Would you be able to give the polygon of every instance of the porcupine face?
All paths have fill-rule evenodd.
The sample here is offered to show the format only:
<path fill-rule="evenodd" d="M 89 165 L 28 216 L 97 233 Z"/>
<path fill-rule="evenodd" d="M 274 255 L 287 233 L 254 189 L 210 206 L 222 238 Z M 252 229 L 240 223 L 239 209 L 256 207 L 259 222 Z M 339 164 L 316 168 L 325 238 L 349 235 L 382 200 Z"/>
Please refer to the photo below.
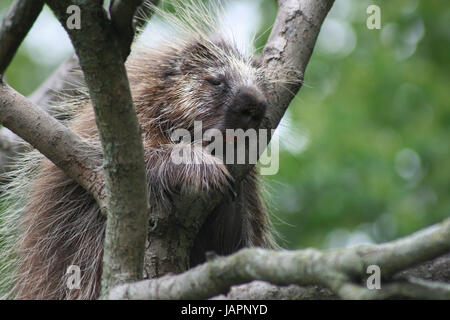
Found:
<path fill-rule="evenodd" d="M 268 104 L 264 95 L 264 73 L 251 59 L 241 54 L 234 48 L 222 42 L 204 44 L 196 43 L 185 48 L 180 69 L 182 75 L 188 81 L 182 81 L 191 85 L 185 90 L 195 102 L 195 107 L 199 113 L 197 120 L 202 120 L 203 129 L 216 128 L 225 133 L 225 129 L 257 129 L 265 115 Z"/>

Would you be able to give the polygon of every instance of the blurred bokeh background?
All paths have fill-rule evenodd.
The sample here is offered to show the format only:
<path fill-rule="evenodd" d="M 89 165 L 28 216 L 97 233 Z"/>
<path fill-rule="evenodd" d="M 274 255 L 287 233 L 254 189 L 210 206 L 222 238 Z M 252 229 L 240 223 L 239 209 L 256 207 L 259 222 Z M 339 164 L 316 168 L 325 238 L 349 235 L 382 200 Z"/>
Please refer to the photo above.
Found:
<path fill-rule="evenodd" d="M 285 248 L 301 248 L 311 246 L 320 248 L 341 247 L 363 243 L 380 243 L 405 235 L 450 216 L 450 4 L 446 1 L 405 0 L 399 1 L 337 0 L 324 25 L 306 74 L 304 87 L 293 101 L 279 128 L 280 144 L 280 169 L 276 175 L 265 177 L 268 187 L 268 200 L 274 214 L 274 223 L 282 238 L 281 243 Z M 7 83 L 26 96 L 33 92 L 55 69 L 58 65 L 73 53 L 69 39 L 48 8 L 44 9 L 6 73 Z M 226 2 L 231 22 L 242 37 L 250 37 L 256 30 L 255 45 L 258 49 L 264 45 L 276 14 L 276 0 L 242 0 Z M 381 30 L 369 30 L 366 25 L 367 16 L 366 9 L 371 3 L 381 7 Z M 13 0 L 0 0 L 0 16 L 4 13 Z"/>

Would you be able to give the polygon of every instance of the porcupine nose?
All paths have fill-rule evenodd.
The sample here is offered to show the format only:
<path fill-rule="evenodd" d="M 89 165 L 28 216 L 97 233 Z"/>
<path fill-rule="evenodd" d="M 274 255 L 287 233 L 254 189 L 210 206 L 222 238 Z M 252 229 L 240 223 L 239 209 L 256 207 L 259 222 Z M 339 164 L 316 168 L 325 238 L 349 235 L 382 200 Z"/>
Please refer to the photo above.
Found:
<path fill-rule="evenodd" d="M 260 124 L 265 114 L 267 107 L 267 103 L 265 98 L 261 92 L 256 88 L 251 87 L 247 86 L 240 87 L 235 97 L 234 106 L 234 115 L 236 118 L 234 122 L 235 124 L 235 128 L 240 128 L 246 130 L 250 128 L 257 128 Z"/>

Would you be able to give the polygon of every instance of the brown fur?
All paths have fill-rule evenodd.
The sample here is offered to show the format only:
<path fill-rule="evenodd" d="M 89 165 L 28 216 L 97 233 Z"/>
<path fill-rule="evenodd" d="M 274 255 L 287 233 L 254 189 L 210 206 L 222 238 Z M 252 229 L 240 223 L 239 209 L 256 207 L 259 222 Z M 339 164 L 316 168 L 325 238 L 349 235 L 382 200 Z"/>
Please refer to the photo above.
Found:
<path fill-rule="evenodd" d="M 192 130 L 193 120 L 202 120 L 204 130 L 215 127 L 221 130 L 238 127 L 232 115 L 239 107 L 235 96 L 239 95 L 239 88 L 251 78 L 254 87 L 248 96 L 259 95 L 256 100 L 264 102 L 264 73 L 247 58 L 223 41 L 207 42 L 199 41 L 184 46 L 142 50 L 137 53 L 127 64 L 133 98 L 142 131 L 146 158 L 151 210 L 171 210 L 170 194 L 175 190 L 186 188 L 200 192 L 211 187 L 226 192 L 230 186 L 230 177 L 225 165 L 216 157 L 201 151 L 209 164 L 193 165 L 175 165 L 170 160 L 170 155 L 175 144 L 169 138 L 170 129 L 181 128 Z M 21 221 L 21 240 L 18 251 L 19 263 L 13 291 L 16 298 L 23 299 L 93 299 L 99 296 L 105 220 L 99 212 L 98 206 L 91 196 L 48 160 L 42 157 L 41 163 L 33 180 L 27 206 Z M 252 246 L 269 247 L 273 245 L 270 222 L 260 197 L 258 189 L 258 175 L 255 169 L 234 188 L 238 196 L 231 202 L 224 201 L 208 218 L 200 232 L 191 253 L 191 266 L 204 261 L 204 252 L 212 250 L 221 255 L 229 254 L 243 247 Z M 99 145 L 94 114 L 88 99 L 78 101 L 79 110 L 69 127 L 94 144 Z M 81 269 L 81 290 L 69 290 L 66 285 L 66 270 L 69 265 L 78 265 Z M 219 77 L 228 87 L 220 89 L 211 82 L 210 77 Z M 100 153 L 89 156 L 101 157 Z"/>

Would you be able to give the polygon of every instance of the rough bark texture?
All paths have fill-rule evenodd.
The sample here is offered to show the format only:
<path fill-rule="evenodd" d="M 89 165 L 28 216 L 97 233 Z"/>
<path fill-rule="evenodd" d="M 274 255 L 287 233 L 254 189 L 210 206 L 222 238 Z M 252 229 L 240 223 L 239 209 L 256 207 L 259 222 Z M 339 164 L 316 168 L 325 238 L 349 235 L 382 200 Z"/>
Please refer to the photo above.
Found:
<path fill-rule="evenodd" d="M 80 30 L 66 28 L 73 44 L 81 66 L 95 112 L 100 139 L 102 144 L 107 202 L 107 223 L 104 248 L 104 261 L 102 286 L 105 288 L 124 281 L 136 280 L 142 278 L 144 253 L 148 222 L 148 200 L 143 145 L 137 118 L 132 101 L 128 80 L 124 64 L 125 57 L 121 48 L 121 40 L 116 29 L 99 2 L 95 1 L 89 1 L 79 4 L 83 17 Z M 72 1 L 46 1 L 65 28 L 67 18 L 66 9 Z M 133 4 L 136 10 L 137 3 Z"/>
<path fill-rule="evenodd" d="M 141 6 L 144 0 L 115 0 L 110 2 L 110 10 L 111 20 L 115 29 L 117 30 L 119 37 L 121 52 L 124 62 L 130 53 L 130 48 L 135 34 L 134 30 L 133 21 L 137 8 Z"/>
<path fill-rule="evenodd" d="M 12 60 L 15 53 L 41 11 L 43 5 L 43 1 L 37 0 L 16 0 L 2 19 L 0 23 L 0 77 L 5 71 Z M 21 149 L 20 139 L 8 129 L 1 127 L 0 130 L 0 174 L 8 170 L 8 166 L 11 162 L 11 158 Z"/>
<path fill-rule="evenodd" d="M 92 154 L 90 145 L 85 142 L 77 135 L 69 130 L 62 124 L 52 117 L 46 112 L 35 105 L 0 80 L 0 120 L 3 125 L 19 135 L 37 149 L 69 175 L 73 179 L 94 195 L 97 201 L 103 206 L 105 202 L 105 196 L 103 188 L 103 172 L 96 170 L 100 164 L 93 159 L 82 155 Z M 13 141 L 15 137 L 10 137 Z"/>
<path fill-rule="evenodd" d="M 282 70 L 291 69 L 302 80 L 322 24 L 333 4 L 335 0 L 313 1 L 280 0 L 277 16 L 269 38 L 264 48 L 262 55 L 262 60 L 269 70 Z M 276 128 L 287 108 L 297 92 L 301 87 L 302 81 L 285 85 L 275 86 L 271 92 L 271 119 L 270 128 Z"/>
<path fill-rule="evenodd" d="M 58 113 L 58 103 L 66 99 L 71 98 L 77 95 L 80 86 L 84 86 L 84 81 L 83 74 L 79 66 L 78 57 L 74 54 L 62 63 L 53 74 L 28 97 L 31 102 L 45 110 L 60 120 L 60 113 Z M 44 1 L 18 1 L 20 10 L 14 9 L 17 5 L 13 6 L 2 20 L 1 26 L 6 25 L 7 29 L 0 27 L 0 31 L 6 30 L 0 34 L 0 43 L 2 43 L 0 57 L 0 65 L 7 65 L 11 59 L 13 54 L 19 45 L 28 30 L 25 28 L 31 28 L 33 21 L 33 17 L 37 18 L 38 12 L 36 12 L 40 2 L 41 8 Z M 0 174 L 8 171 L 11 163 L 17 153 L 23 150 L 24 144 L 21 138 L 5 127 L 0 127 Z M 153 12 L 153 8 L 150 4 L 157 5 L 158 0 L 151 0 L 141 5 L 137 10 L 133 20 L 133 23 L 137 33 L 143 30 Z M 22 35 L 12 38 L 19 30 Z M 24 19 L 21 15 L 23 11 L 28 14 Z M 27 22 L 21 25 L 23 19 Z M 31 9 L 27 6 L 32 3 Z M 11 23 L 12 18 L 16 23 Z M 0 178 L 0 184 L 4 182 Z M 127 49 L 122 49 L 126 52 Z"/>
<path fill-rule="evenodd" d="M 63 120 L 59 117 L 57 104 L 65 99 L 75 96 L 77 94 L 78 87 L 82 80 L 82 73 L 79 67 L 77 56 L 73 55 L 62 64 L 58 68 L 38 89 L 29 96 L 29 101 L 59 120 Z M 5 127 L 0 127 L 0 184 L 4 183 L 1 179 L 1 174 L 10 171 L 10 165 L 14 160 L 17 154 L 24 150 L 25 145 L 20 137 Z"/>
<path fill-rule="evenodd" d="M 146 280 L 116 287 L 110 293 L 109 298 L 114 299 L 205 299 L 227 291 L 230 286 L 256 280 L 264 280 L 277 285 L 285 285 L 296 284 L 302 286 L 319 285 L 329 289 L 342 299 L 381 299 L 402 297 L 415 298 L 450 299 L 450 285 L 395 276 L 397 272 L 416 265 L 433 257 L 448 253 L 450 249 L 450 218 L 442 223 L 420 231 L 410 236 L 380 245 L 370 245 L 324 251 L 312 249 L 293 251 L 273 251 L 258 249 L 244 249 L 231 256 L 216 259 L 176 276 L 167 276 L 152 280 Z M 368 272 L 368 266 L 376 265 L 380 268 L 383 281 L 382 290 L 372 290 L 367 288 L 365 282 Z M 302 295 L 298 289 L 293 290 Z"/>
<path fill-rule="evenodd" d="M 406 277 L 414 277 L 426 280 L 430 280 L 442 282 L 450 283 L 450 252 L 434 259 L 425 262 L 415 267 L 406 270 L 399 273 L 399 276 Z"/>

